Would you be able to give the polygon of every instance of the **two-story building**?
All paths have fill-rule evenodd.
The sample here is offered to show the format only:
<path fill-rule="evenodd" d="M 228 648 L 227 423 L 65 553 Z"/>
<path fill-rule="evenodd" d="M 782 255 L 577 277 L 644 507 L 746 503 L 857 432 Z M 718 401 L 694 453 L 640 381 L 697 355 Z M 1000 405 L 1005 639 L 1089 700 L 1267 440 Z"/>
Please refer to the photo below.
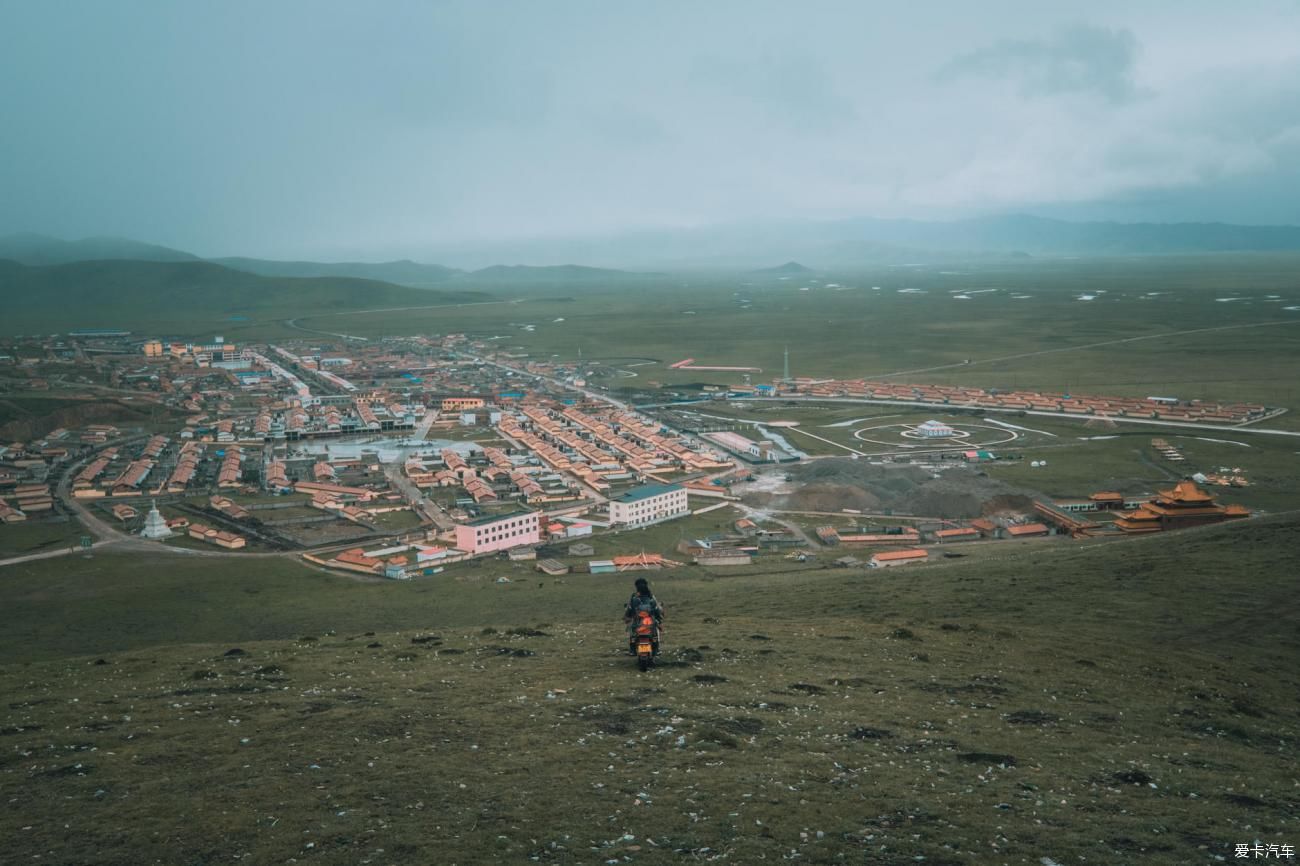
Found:
<path fill-rule="evenodd" d="M 475 555 L 513 547 L 541 543 L 539 513 L 520 511 L 507 514 L 484 517 L 456 526 L 456 545 L 459 549 Z"/>
<path fill-rule="evenodd" d="M 610 522 L 612 526 L 636 527 L 648 525 L 688 514 L 687 493 L 685 488 L 677 484 L 653 484 L 637 487 L 609 501 Z"/>

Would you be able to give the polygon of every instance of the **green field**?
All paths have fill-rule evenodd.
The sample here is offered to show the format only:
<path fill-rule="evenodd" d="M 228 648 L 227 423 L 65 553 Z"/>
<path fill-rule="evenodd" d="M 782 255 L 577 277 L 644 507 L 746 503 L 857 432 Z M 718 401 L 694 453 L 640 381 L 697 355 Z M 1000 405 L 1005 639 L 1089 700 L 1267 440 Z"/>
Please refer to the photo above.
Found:
<path fill-rule="evenodd" d="M 26 521 L 13 524 L 0 525 L 0 558 L 43 552 L 59 548 L 65 548 L 78 542 L 86 531 L 76 519 L 56 520 L 35 516 Z"/>
<path fill-rule="evenodd" d="M 852 377 L 893 375 L 901 381 L 1110 394 L 1157 395 L 1297 404 L 1294 372 L 1300 351 L 1300 312 L 1284 308 L 1300 304 L 1300 256 L 1234 255 L 982 264 L 955 269 L 892 268 L 824 276 L 822 284 L 749 275 L 704 275 L 667 279 L 650 290 L 581 288 L 563 300 L 518 290 L 519 304 L 302 318 L 305 326 L 369 336 L 461 332 L 493 337 L 502 351 L 519 347 L 537 357 L 611 359 L 611 370 L 637 358 L 656 359 L 660 364 L 630 368 L 637 378 L 610 376 L 605 382 L 635 388 L 647 383 L 739 382 L 739 374 L 666 370 L 666 365 L 693 356 L 698 363 L 761 366 L 756 382 L 780 376 L 783 347 L 789 345 L 794 375 Z M 826 288 L 826 282 L 838 282 L 845 290 Z M 975 291 L 963 302 L 952 295 Z M 1040 351 L 1033 357 L 997 359 Z"/>

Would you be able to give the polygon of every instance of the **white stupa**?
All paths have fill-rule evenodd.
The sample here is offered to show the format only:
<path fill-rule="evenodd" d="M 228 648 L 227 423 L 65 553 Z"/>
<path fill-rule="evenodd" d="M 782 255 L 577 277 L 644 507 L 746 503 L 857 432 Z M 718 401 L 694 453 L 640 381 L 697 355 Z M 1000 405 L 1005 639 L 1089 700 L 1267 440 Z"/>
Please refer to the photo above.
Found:
<path fill-rule="evenodd" d="M 156 500 L 154 500 L 146 518 L 145 524 L 140 534 L 142 538 L 155 539 L 162 539 L 171 537 L 172 533 L 156 506 Z"/>

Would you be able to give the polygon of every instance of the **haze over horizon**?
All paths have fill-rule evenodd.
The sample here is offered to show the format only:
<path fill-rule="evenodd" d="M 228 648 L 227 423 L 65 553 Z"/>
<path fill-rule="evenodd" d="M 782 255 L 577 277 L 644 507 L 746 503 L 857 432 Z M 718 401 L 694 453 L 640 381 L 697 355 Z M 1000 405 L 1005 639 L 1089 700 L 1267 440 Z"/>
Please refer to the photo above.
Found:
<path fill-rule="evenodd" d="M 586 238 L 732 224 L 804 222 L 862 217 L 942 219 L 1020 212 L 1069 219 L 1300 225 L 1300 7 L 1277 1 L 1230 7 L 1211 3 L 944 4 L 920 10 L 897 3 L 821 3 L 813 11 L 772 3 L 550 4 L 386 3 L 377 9 L 339 3 L 182 5 L 143 1 L 112 4 L 0 3 L 0 105 L 7 126 L 0 140 L 0 233 L 32 231 L 63 237 L 122 235 L 212 256 L 337 259 L 416 258 L 503 241 Z"/>

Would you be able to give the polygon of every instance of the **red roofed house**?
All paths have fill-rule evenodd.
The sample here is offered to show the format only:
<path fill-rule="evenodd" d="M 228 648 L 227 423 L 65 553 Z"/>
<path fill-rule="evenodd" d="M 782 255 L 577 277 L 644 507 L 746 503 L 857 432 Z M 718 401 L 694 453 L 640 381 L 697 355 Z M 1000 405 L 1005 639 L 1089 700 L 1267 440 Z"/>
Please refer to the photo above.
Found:
<path fill-rule="evenodd" d="M 928 552 L 920 548 L 881 552 L 874 554 L 870 559 L 868 565 L 872 567 L 891 567 L 918 562 L 924 562 L 928 560 Z"/>
<path fill-rule="evenodd" d="M 1049 527 L 1042 523 L 1031 523 L 1025 524 L 1008 526 L 1005 531 L 1008 537 L 1015 538 L 1022 538 L 1048 536 L 1051 533 Z"/>
<path fill-rule="evenodd" d="M 958 528 L 941 530 L 934 532 L 936 540 L 941 543 L 946 543 L 977 540 L 982 536 L 978 528 L 971 527 Z"/>

